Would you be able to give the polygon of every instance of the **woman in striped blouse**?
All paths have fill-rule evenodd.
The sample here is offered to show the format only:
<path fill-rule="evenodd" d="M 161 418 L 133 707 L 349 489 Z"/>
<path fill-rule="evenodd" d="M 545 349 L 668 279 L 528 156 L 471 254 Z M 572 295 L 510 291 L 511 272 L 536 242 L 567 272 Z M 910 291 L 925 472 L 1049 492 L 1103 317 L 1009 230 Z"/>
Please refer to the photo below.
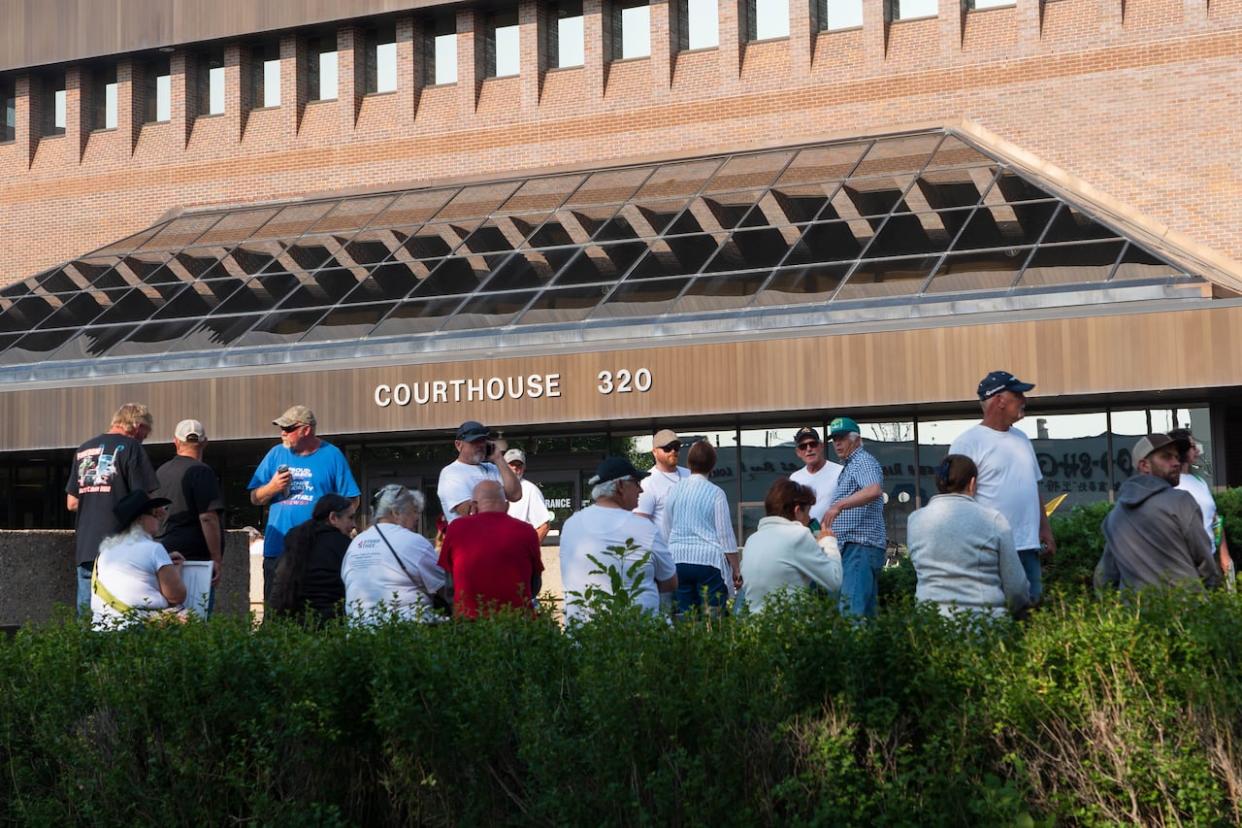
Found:
<path fill-rule="evenodd" d="M 665 505 L 661 527 L 677 570 L 676 613 L 680 615 L 702 606 L 705 597 L 710 611 L 717 612 L 725 605 L 731 590 L 742 586 L 737 545 L 725 493 L 707 478 L 716 465 L 717 451 L 707 440 L 695 442 L 688 452 L 688 463 L 691 475 L 672 488 Z"/>

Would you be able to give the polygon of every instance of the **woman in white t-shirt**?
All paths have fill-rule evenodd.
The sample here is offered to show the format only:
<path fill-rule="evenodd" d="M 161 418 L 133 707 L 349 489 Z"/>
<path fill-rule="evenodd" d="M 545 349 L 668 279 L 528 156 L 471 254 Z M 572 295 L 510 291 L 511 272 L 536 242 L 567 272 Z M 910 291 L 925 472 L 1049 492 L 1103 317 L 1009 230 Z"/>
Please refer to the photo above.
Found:
<path fill-rule="evenodd" d="M 1167 434 L 1171 438 L 1184 443 L 1187 447 L 1182 459 L 1182 468 L 1178 488 L 1192 495 L 1200 507 L 1205 530 L 1213 547 L 1219 549 L 1219 561 L 1221 569 L 1227 580 L 1232 581 L 1231 573 L 1233 566 L 1222 524 L 1218 520 L 1217 507 L 1210 487 L 1203 478 L 1194 473 L 1194 468 L 1200 467 L 1200 461 L 1202 454 L 1202 446 L 1193 436 L 1189 429 L 1174 429 Z"/>
<path fill-rule="evenodd" d="M 135 491 L 124 497 L 113 509 L 119 532 L 106 538 L 100 545 L 93 572 L 91 606 L 94 627 L 101 629 L 119 629 L 150 618 L 157 614 L 177 615 L 174 609 L 186 599 L 186 588 L 181 578 L 180 567 L 185 558 L 178 552 L 169 553 L 152 536 L 159 531 L 166 507 L 171 501 L 165 498 L 150 498 L 145 491 Z"/>
<path fill-rule="evenodd" d="M 414 530 L 426 503 L 422 493 L 391 483 L 377 492 L 371 502 L 375 524 L 354 538 L 345 556 L 341 572 L 345 587 L 346 615 L 352 624 L 374 624 L 391 617 L 418 622 L 429 622 L 440 618 L 433 609 L 437 596 L 447 602 L 449 594 L 448 576 L 437 564 L 437 555 L 430 542 Z"/>
<path fill-rule="evenodd" d="M 559 549 L 562 582 L 565 593 L 565 619 L 567 624 L 589 620 L 590 610 L 582 601 L 592 588 L 611 594 L 611 579 L 591 557 L 606 567 L 613 566 L 624 575 L 632 564 L 645 553 L 651 553 L 632 583 L 636 604 L 651 614 L 659 614 L 661 593 L 672 593 L 677 587 L 676 567 L 653 521 L 633 513 L 641 491 L 639 481 L 646 476 L 623 457 L 609 457 L 603 461 L 590 481 L 594 504 L 572 515 L 563 525 Z M 635 552 L 620 555 L 609 548 L 625 548 L 631 540 Z"/>

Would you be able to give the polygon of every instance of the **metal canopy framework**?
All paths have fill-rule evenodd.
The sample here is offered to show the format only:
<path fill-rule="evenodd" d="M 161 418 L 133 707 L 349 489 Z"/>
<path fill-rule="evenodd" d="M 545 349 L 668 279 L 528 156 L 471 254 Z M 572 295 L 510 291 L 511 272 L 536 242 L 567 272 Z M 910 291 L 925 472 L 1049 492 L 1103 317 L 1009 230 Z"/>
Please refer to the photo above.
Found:
<path fill-rule="evenodd" d="M 510 331 L 577 332 L 624 325 L 632 337 L 649 336 L 641 323 L 753 316 L 779 328 L 781 311 L 865 320 L 875 308 L 923 305 L 954 308 L 963 300 L 1001 301 L 1060 294 L 1067 305 L 1094 291 L 1114 301 L 1132 291 L 1140 299 L 1206 284 L 948 129 L 582 172 L 184 214 L 0 291 L 0 375 L 35 377 L 54 365 L 128 363 L 125 372 L 158 370 L 197 353 L 207 366 L 248 351 L 310 352 L 332 343 L 349 343 L 353 349 Z"/>

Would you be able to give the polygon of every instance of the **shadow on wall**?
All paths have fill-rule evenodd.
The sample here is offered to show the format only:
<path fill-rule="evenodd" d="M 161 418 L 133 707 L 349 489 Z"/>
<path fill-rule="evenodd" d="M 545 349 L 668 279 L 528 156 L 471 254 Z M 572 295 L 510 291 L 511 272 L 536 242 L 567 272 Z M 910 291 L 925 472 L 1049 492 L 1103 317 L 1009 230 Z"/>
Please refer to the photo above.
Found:
<path fill-rule="evenodd" d="M 52 619 L 56 605 L 71 606 L 75 598 L 74 549 L 74 532 L 61 530 L 0 530 L 0 627 L 13 628 L 28 622 L 44 622 Z M 250 609 L 250 588 L 251 574 L 246 532 L 229 531 L 225 540 L 224 569 L 216 595 L 216 613 L 243 615 Z"/>

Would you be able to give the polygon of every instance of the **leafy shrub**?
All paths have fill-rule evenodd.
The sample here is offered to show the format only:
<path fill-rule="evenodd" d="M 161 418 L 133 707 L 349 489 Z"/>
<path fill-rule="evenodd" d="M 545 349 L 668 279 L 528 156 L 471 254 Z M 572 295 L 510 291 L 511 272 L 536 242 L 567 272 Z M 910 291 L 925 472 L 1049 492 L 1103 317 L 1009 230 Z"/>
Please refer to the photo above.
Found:
<path fill-rule="evenodd" d="M 256 629 L 228 618 L 167 628 L 99 634 L 70 622 L 24 630 L 0 644 L 0 821 L 39 824 L 258 824 L 854 825 L 1198 823 L 1235 825 L 1242 816 L 1242 646 L 1232 632 L 1242 623 L 1242 601 L 1224 594 L 1205 598 L 1145 596 L 1129 605 L 1079 596 L 1054 598 L 1028 625 L 944 619 L 932 609 L 898 601 L 869 623 L 839 617 L 831 597 L 778 597 L 759 615 L 669 623 L 640 613 L 606 610 L 568 636 L 548 613 L 428 626 L 394 623 L 359 631 L 335 624 L 314 633 L 282 620 Z"/>
<path fill-rule="evenodd" d="M 1113 505 L 1104 501 L 1075 507 L 1067 513 L 1054 515 L 1050 521 L 1057 547 L 1055 555 L 1043 558 L 1041 570 L 1045 591 L 1056 591 L 1075 592 L 1091 589 L 1094 570 L 1103 552 L 1104 540 L 1100 526 Z"/>

